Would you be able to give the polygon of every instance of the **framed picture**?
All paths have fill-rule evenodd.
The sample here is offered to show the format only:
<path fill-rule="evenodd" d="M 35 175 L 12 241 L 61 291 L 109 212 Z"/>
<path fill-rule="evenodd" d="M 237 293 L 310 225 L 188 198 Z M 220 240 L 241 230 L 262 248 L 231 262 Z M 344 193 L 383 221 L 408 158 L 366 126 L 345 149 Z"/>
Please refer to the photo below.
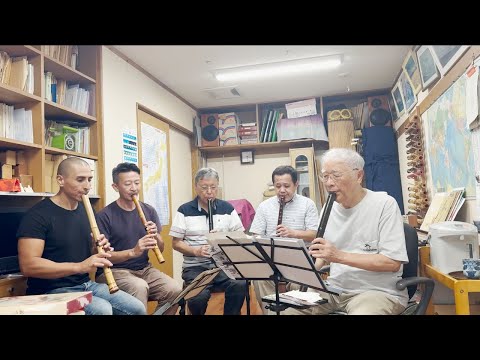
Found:
<path fill-rule="evenodd" d="M 399 116 L 398 116 L 395 104 L 395 101 L 393 97 L 393 93 L 392 92 L 388 98 L 388 106 L 392 115 L 392 119 L 394 123 L 395 122 L 399 119 Z"/>
<path fill-rule="evenodd" d="M 401 94 L 400 82 L 397 81 L 396 85 L 394 87 L 391 92 L 393 98 L 397 116 L 399 119 L 402 114 L 403 114 L 405 109 L 403 97 L 402 92 Z"/>
<path fill-rule="evenodd" d="M 437 80 L 440 76 L 434 58 L 432 54 L 432 49 L 426 45 L 422 45 L 417 51 L 417 57 L 423 89 L 427 88 Z"/>
<path fill-rule="evenodd" d="M 400 85 L 401 92 L 403 96 L 405 109 L 405 110 L 408 114 L 413 108 L 417 102 L 417 99 L 414 93 L 414 91 L 405 71 L 402 71 L 402 72 L 399 78 L 398 82 Z"/>
<path fill-rule="evenodd" d="M 470 46 L 471 45 L 431 45 L 432 53 L 442 76 L 444 76 Z"/>
<path fill-rule="evenodd" d="M 420 73 L 416 57 L 416 53 L 410 50 L 405 59 L 402 67 L 405 71 L 414 91 L 415 95 L 419 93 L 422 88 L 422 83 L 420 77 Z"/>
<path fill-rule="evenodd" d="M 252 150 L 242 150 L 241 153 L 240 158 L 241 164 L 253 164 L 254 162 L 254 151 Z"/>

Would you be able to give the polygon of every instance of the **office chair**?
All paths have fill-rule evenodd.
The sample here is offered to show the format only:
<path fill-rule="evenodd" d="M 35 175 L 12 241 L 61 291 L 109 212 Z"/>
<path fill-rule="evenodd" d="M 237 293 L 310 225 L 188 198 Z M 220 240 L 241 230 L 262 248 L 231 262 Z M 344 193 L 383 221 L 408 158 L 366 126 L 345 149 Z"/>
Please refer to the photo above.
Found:
<path fill-rule="evenodd" d="M 408 224 L 404 223 L 404 228 L 407 252 L 409 260 L 409 264 L 404 264 L 402 279 L 397 282 L 396 285 L 397 289 L 402 290 L 407 288 L 408 294 L 410 300 L 402 315 L 424 315 L 433 292 L 435 284 L 433 279 L 417 276 L 418 268 L 418 236 L 416 230 Z M 412 299 L 412 298 L 416 292 L 418 284 L 423 284 L 424 286 L 419 303 Z"/>

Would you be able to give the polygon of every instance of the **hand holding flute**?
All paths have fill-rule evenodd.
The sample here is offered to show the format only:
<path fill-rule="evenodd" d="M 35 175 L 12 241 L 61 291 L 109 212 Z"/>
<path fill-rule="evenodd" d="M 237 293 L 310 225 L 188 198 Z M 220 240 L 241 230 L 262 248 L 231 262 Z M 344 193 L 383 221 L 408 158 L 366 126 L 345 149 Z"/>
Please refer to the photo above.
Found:
<path fill-rule="evenodd" d="M 317 232 L 316 237 L 309 248 L 309 252 L 312 257 L 322 260 L 330 261 L 334 258 L 336 253 L 338 250 L 329 242 L 323 238 L 332 207 L 336 197 L 336 193 L 329 193 L 326 203 L 325 208 L 322 214 Z M 315 266 L 321 267 L 324 261 L 319 262 L 317 259 Z"/>
<path fill-rule="evenodd" d="M 279 211 L 278 215 L 276 231 L 276 235 L 282 237 L 296 237 L 295 235 L 295 231 L 283 225 L 283 213 L 285 205 L 285 198 L 286 197 L 283 196 L 279 197 Z"/>
<path fill-rule="evenodd" d="M 99 254 L 103 254 L 106 252 L 103 246 L 109 242 L 104 243 L 103 245 L 102 241 L 98 242 L 101 237 L 96 221 L 90 201 L 90 200 L 85 193 L 82 197 L 82 201 L 86 210 L 93 237 L 95 242 L 96 242 L 97 250 Z M 114 278 L 111 270 L 109 266 L 104 266 L 103 268 L 109 290 L 111 294 L 119 290 Z"/>
<path fill-rule="evenodd" d="M 136 195 L 133 195 L 132 198 L 135 204 L 138 213 L 147 233 L 152 234 L 157 234 L 156 227 L 154 228 L 149 227 L 149 225 L 142 208 L 138 199 Z M 156 242 L 154 246 L 152 249 L 159 263 L 163 263 L 166 261 L 165 260 L 159 248 L 157 243 Z"/>

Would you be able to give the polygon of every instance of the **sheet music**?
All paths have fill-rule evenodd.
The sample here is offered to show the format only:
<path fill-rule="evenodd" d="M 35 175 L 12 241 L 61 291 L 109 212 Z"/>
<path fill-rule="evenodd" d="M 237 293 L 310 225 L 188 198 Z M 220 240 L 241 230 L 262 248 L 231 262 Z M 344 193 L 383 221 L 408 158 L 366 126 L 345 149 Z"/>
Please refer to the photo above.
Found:
<path fill-rule="evenodd" d="M 297 290 L 293 290 L 288 292 L 279 294 L 279 300 L 284 303 L 296 306 L 314 306 L 320 304 L 325 303 L 325 300 L 321 297 L 319 293 L 315 292 L 302 292 Z M 276 299 L 276 293 L 264 296 L 262 299 L 266 300 L 275 301 Z"/>
<path fill-rule="evenodd" d="M 269 238 L 257 237 L 255 241 L 258 241 L 269 256 L 271 256 L 271 239 L 274 240 L 275 247 L 273 259 L 276 266 L 286 280 L 292 282 L 297 282 L 308 285 L 315 288 L 322 288 L 317 275 L 313 270 L 314 265 L 312 260 L 310 263 L 308 252 L 302 239 L 286 238 L 274 237 L 276 238 Z M 280 247 L 285 245 L 285 248 Z"/>
<path fill-rule="evenodd" d="M 245 234 L 241 231 L 233 232 L 217 232 L 207 234 L 207 240 L 211 247 L 212 258 L 218 267 L 225 271 L 228 276 L 233 279 L 267 279 L 273 275 L 273 271 L 253 243 L 253 237 Z M 234 265 L 231 264 L 233 261 Z"/>
<path fill-rule="evenodd" d="M 210 254 L 211 252 L 211 257 L 215 263 L 217 267 L 223 270 L 227 276 L 231 279 L 241 278 L 241 276 L 238 272 L 233 266 L 229 264 L 230 262 L 228 258 L 222 251 L 218 245 L 211 245 Z"/>
<path fill-rule="evenodd" d="M 323 291 L 339 294 L 343 291 L 340 289 L 329 286 L 321 280 L 320 275 L 315 268 L 313 260 L 309 254 L 304 242 L 302 239 L 276 237 L 272 238 L 257 237 L 253 240 L 261 244 L 263 249 L 270 255 L 271 249 L 271 238 L 274 242 L 274 248 L 273 261 L 276 267 L 284 279 L 288 281 L 304 285 Z"/>

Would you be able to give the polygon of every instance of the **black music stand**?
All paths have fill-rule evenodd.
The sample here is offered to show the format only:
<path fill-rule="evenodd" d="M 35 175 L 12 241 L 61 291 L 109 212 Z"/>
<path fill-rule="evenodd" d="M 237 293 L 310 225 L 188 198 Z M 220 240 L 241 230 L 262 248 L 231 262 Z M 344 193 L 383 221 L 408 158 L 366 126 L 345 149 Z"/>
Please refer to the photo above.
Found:
<path fill-rule="evenodd" d="M 207 235 L 207 240 L 214 249 L 218 247 L 228 260 L 223 265 L 234 268 L 232 275 L 235 279 L 256 280 L 273 280 L 275 285 L 275 301 L 265 299 L 270 309 L 279 313 L 289 307 L 304 308 L 309 306 L 281 301 L 278 286 L 280 281 L 288 281 L 318 289 L 327 292 L 336 294 L 340 292 L 336 289 L 330 289 L 323 281 L 315 268 L 312 260 L 304 244 L 303 240 L 286 238 L 272 238 L 252 237 L 238 232 L 223 232 L 211 233 Z M 325 299 L 322 303 L 328 302 Z M 292 253 L 292 249 L 297 251 Z"/>
<path fill-rule="evenodd" d="M 207 240 L 212 248 L 212 256 L 217 266 L 223 270 L 230 278 L 238 280 L 246 280 L 247 288 L 246 296 L 247 310 L 247 315 L 250 315 L 250 280 L 270 280 L 273 273 L 273 270 L 264 259 L 253 242 L 251 237 L 240 231 L 232 232 L 216 232 L 207 234 Z"/>
<path fill-rule="evenodd" d="M 167 302 L 154 312 L 153 315 L 174 315 L 178 309 L 179 303 L 182 299 L 187 300 L 194 297 L 200 293 L 206 286 L 210 284 L 213 279 L 217 276 L 221 269 L 217 268 L 213 268 L 205 271 L 201 273 L 184 289 L 179 294 L 171 303 Z"/>
<path fill-rule="evenodd" d="M 270 279 L 274 281 L 275 287 L 275 301 L 263 296 L 262 300 L 270 304 L 267 308 L 279 314 L 288 307 L 293 307 L 303 309 L 313 305 L 299 305 L 289 302 L 285 302 L 280 298 L 279 289 L 279 281 L 286 281 L 313 288 L 323 292 L 334 294 L 340 294 L 341 290 L 325 284 L 321 276 L 321 272 L 317 271 L 311 257 L 308 252 L 303 240 L 291 238 L 273 237 L 255 237 L 253 242 L 257 249 L 273 271 L 273 273 Z M 324 299 L 316 304 L 322 304 L 328 301 Z"/>

